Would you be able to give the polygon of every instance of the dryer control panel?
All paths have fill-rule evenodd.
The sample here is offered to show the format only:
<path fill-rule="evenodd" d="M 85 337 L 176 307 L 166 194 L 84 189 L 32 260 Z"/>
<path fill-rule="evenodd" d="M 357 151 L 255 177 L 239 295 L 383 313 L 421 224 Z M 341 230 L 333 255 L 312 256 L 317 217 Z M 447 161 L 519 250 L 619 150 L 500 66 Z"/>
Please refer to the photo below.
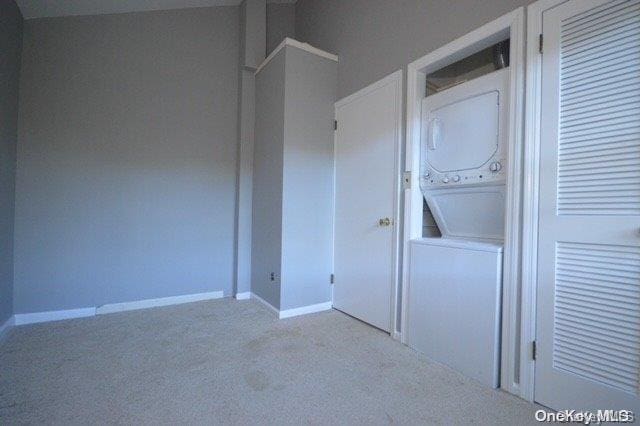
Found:
<path fill-rule="evenodd" d="M 505 68 L 422 99 L 421 137 L 421 160 L 420 181 L 423 191 L 432 188 L 489 183 L 494 184 L 505 181 L 507 165 L 507 134 L 508 110 L 507 106 L 509 69 Z"/>
<path fill-rule="evenodd" d="M 456 171 L 450 172 L 439 172 L 429 167 L 425 167 L 423 173 L 420 177 L 421 183 L 424 187 L 436 187 L 462 185 L 489 183 L 497 183 L 505 180 L 506 176 L 506 172 L 503 164 L 507 163 L 504 158 L 500 158 L 485 164 L 484 167 L 471 170 Z"/>

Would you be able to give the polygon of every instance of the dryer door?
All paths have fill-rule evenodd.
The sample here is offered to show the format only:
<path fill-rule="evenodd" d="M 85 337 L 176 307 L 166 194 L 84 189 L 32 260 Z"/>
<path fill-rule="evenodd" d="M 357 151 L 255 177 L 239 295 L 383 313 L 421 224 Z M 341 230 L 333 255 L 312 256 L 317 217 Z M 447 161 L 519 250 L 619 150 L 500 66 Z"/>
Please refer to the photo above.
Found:
<path fill-rule="evenodd" d="M 502 129 L 506 120 L 506 108 L 502 106 L 505 102 L 508 78 L 508 69 L 503 69 L 424 98 L 422 102 L 422 164 L 427 169 L 423 175 L 435 177 L 441 174 L 478 170 L 483 171 L 492 159 L 502 160 L 504 148 L 501 140 L 504 136 Z M 478 183 L 487 178 L 487 169 L 483 177 L 479 179 L 480 173 L 462 173 L 465 183 Z M 442 180 L 436 178 L 433 183 L 437 185 Z"/>

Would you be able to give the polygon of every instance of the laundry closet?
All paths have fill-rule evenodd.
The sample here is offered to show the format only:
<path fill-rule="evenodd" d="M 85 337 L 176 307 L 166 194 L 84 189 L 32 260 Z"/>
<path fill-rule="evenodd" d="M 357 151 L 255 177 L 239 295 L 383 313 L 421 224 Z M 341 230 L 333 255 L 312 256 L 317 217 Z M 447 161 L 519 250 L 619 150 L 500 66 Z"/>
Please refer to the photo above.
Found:
<path fill-rule="evenodd" d="M 418 180 L 423 202 L 423 216 L 422 236 L 409 241 L 409 293 L 406 306 L 406 343 L 434 360 L 445 364 L 491 387 L 500 387 L 501 314 L 503 254 L 506 202 L 505 192 L 509 150 L 508 139 L 510 71 L 508 38 L 425 75 L 424 97 L 420 100 L 420 143 Z"/>

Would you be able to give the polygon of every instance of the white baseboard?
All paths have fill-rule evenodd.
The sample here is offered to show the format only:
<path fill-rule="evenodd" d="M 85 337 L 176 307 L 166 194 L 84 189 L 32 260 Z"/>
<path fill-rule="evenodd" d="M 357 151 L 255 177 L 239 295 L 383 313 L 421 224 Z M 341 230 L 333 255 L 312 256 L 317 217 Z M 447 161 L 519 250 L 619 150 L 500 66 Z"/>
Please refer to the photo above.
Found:
<path fill-rule="evenodd" d="M 288 318 L 301 315 L 319 312 L 328 310 L 332 309 L 332 302 L 327 302 L 311 305 L 285 310 L 279 310 L 272 305 L 268 302 L 259 296 L 252 292 L 251 291 L 250 297 L 258 301 L 264 305 L 277 315 L 279 319 Z"/>
<path fill-rule="evenodd" d="M 251 298 L 251 292 L 244 292 L 240 293 L 236 293 L 236 295 L 234 296 L 236 300 L 246 300 Z"/>
<path fill-rule="evenodd" d="M 324 311 L 332 309 L 332 302 L 326 302 L 322 303 L 284 310 L 280 310 L 279 314 L 279 318 L 282 319 L 302 315 Z"/>
<path fill-rule="evenodd" d="M 4 340 L 5 337 L 7 337 L 10 330 L 15 324 L 15 318 L 16 317 L 12 316 L 6 320 L 1 326 L 0 324 L 0 342 Z"/>
<path fill-rule="evenodd" d="M 96 313 L 96 307 L 89 307 L 87 308 L 83 308 L 66 310 L 39 312 L 34 313 L 18 314 L 14 314 L 15 322 L 15 326 L 46 322 L 94 316 Z"/>
<path fill-rule="evenodd" d="M 87 317 L 104 314 L 156 307 L 166 306 L 207 300 L 216 299 L 224 297 L 223 291 L 215 291 L 213 292 L 185 295 L 120 303 L 108 304 L 97 307 L 92 307 L 76 309 L 53 311 L 19 314 L 14 315 L 12 325 L 22 325 L 54 321 Z M 0 337 L 6 325 L 6 322 L 0 329 Z"/>
<path fill-rule="evenodd" d="M 214 299 L 218 299 L 224 297 L 223 290 L 203 293 L 193 294 L 143 300 L 127 302 L 108 304 L 103 305 L 96 308 L 96 314 L 98 315 L 150 308 L 181 304 L 194 302 Z"/>
<path fill-rule="evenodd" d="M 252 292 L 250 296 L 251 298 L 256 300 L 263 304 L 277 315 L 279 315 L 279 310 L 272 305 L 268 302 L 259 296 Z"/>

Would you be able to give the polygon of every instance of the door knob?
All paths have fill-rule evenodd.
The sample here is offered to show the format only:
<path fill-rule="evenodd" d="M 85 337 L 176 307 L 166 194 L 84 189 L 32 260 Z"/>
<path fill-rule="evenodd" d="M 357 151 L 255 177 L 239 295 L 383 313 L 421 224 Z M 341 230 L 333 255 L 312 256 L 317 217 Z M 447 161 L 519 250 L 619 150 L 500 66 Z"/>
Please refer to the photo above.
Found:
<path fill-rule="evenodd" d="M 383 218 L 379 219 L 379 226 L 390 226 L 392 223 L 391 219 L 387 217 L 388 218 Z"/>

